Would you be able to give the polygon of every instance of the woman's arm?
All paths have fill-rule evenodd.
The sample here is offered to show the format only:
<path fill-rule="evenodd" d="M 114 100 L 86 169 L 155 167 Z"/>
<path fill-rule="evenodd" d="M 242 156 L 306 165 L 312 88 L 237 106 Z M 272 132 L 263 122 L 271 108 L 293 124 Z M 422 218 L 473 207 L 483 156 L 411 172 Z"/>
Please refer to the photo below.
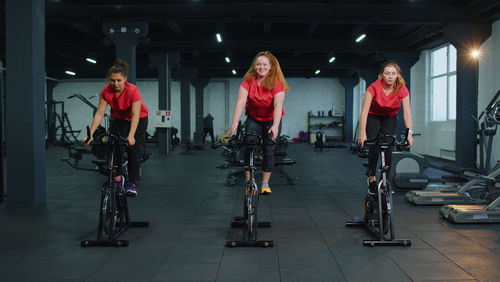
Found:
<path fill-rule="evenodd" d="M 227 134 L 231 136 L 238 126 L 238 122 L 245 106 L 247 101 L 248 93 L 248 92 L 244 87 L 240 86 L 238 93 L 238 97 L 234 110 L 232 124 L 229 129 L 227 133 Z"/>
<path fill-rule="evenodd" d="M 100 98 L 100 100 L 90 128 L 90 137 L 88 141 L 86 136 L 83 141 L 83 142 L 85 146 L 88 146 L 91 141 L 92 141 L 93 135 L 96 130 L 100 124 L 103 118 L 108 104 L 104 99 Z"/>
<path fill-rule="evenodd" d="M 132 104 L 131 110 L 132 114 L 132 118 L 131 120 L 129 133 L 127 137 L 128 145 L 132 147 L 135 143 L 135 132 L 136 132 L 139 121 L 140 115 L 141 110 L 142 100 L 138 100 Z"/>
<path fill-rule="evenodd" d="M 273 118 L 273 124 L 268 133 L 272 133 L 272 139 L 274 140 L 276 139 L 278 135 L 279 127 L 281 121 L 283 104 L 284 100 L 285 92 L 282 91 L 274 95 L 273 100 L 274 111 Z"/>
<path fill-rule="evenodd" d="M 371 93 L 368 91 L 366 91 L 364 99 L 362 106 L 360 118 L 360 133 L 358 141 L 358 146 L 363 146 L 366 139 L 367 139 L 366 134 L 366 130 L 367 118 L 368 114 L 371 104 L 373 98 Z"/>
<path fill-rule="evenodd" d="M 413 143 L 412 132 L 413 127 L 412 126 L 412 119 L 411 112 L 410 99 L 409 95 L 402 99 L 403 113 L 406 128 L 410 129 L 410 131 L 408 134 L 408 146 L 406 147 L 410 147 Z"/>

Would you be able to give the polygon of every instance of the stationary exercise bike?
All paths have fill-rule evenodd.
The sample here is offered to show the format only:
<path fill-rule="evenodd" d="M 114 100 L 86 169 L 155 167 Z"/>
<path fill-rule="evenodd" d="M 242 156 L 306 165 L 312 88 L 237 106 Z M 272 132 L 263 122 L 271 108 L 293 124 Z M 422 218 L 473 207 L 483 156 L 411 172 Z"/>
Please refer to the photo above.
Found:
<path fill-rule="evenodd" d="M 250 162 L 248 167 L 250 175 L 245 191 L 244 198 L 243 216 L 236 216 L 231 224 L 231 227 L 243 227 L 243 237 L 241 241 L 231 240 L 226 241 L 226 247 L 274 247 L 274 240 L 257 240 L 257 233 L 258 227 L 271 227 L 271 222 L 258 222 L 257 217 L 258 214 L 257 209 L 259 197 L 258 185 L 255 179 L 255 153 L 257 149 L 262 143 L 261 135 L 251 134 L 246 134 L 243 138 L 243 142 L 250 153 Z M 269 138 L 270 142 L 276 142 L 270 138 Z"/>
<path fill-rule="evenodd" d="M 128 180 L 127 161 L 122 161 L 119 166 L 115 166 L 114 163 L 117 146 L 125 146 L 126 142 L 121 138 L 111 134 L 102 134 L 99 138 L 102 143 L 106 144 L 108 156 L 107 172 L 109 172 L 107 181 L 103 184 L 101 191 L 97 240 L 85 240 L 81 241 L 81 247 L 104 246 L 127 247 L 129 244 L 129 240 L 118 239 L 120 235 L 130 227 L 148 227 L 150 222 L 131 222 L 130 215 L 128 207 L 126 191 L 118 191 L 114 177 L 121 176 L 125 181 L 125 186 Z M 87 140 L 90 140 L 90 130 L 87 126 Z"/>
<path fill-rule="evenodd" d="M 411 246 L 411 240 L 407 239 L 395 239 L 393 222 L 392 217 L 394 210 L 393 199 L 392 194 L 394 193 L 386 175 L 390 168 L 385 162 L 385 151 L 391 149 L 391 147 L 402 147 L 407 145 L 408 128 L 406 129 L 403 143 L 397 143 L 395 136 L 383 134 L 381 129 L 376 137 L 365 141 L 365 145 L 378 147 L 380 151 L 381 166 L 379 170 L 382 175 L 377 187 L 377 194 L 373 195 L 367 194 L 364 201 L 365 209 L 365 213 L 363 217 L 355 217 L 353 221 L 348 221 L 345 223 L 346 227 L 353 227 L 362 226 L 367 228 L 376 238 L 375 240 L 363 240 L 363 246 Z"/>

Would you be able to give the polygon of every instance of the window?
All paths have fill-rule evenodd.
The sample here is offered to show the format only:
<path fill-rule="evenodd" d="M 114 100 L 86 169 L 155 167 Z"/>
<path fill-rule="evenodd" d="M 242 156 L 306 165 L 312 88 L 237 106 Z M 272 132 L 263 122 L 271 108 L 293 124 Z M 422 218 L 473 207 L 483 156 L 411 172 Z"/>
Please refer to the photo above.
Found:
<path fill-rule="evenodd" d="M 431 121 L 437 121 L 456 120 L 456 65 L 457 57 L 456 48 L 450 44 L 432 51 L 431 50 L 430 59 L 431 68 L 430 75 L 430 93 L 432 105 L 431 108 Z"/>

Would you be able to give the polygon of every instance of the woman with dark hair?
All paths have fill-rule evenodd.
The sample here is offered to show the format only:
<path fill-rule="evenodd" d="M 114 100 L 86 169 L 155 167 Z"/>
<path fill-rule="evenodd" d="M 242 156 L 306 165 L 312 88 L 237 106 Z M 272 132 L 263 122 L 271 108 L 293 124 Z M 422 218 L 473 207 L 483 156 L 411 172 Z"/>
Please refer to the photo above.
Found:
<path fill-rule="evenodd" d="M 261 51 L 254 58 L 251 66 L 244 76 L 238 92 L 238 96 L 233 116 L 232 124 L 227 134 L 231 136 L 237 129 L 239 120 L 244 108 L 247 116 L 245 132 L 261 135 L 263 142 L 263 156 L 262 175 L 261 194 L 270 194 L 271 190 L 269 186 L 269 181 L 274 164 L 274 146 L 269 140 L 268 135 L 272 135 L 271 139 L 276 140 L 281 131 L 281 118 L 284 113 L 283 105 L 285 94 L 289 89 L 281 69 L 278 61 L 274 55 L 268 51 Z M 245 166 L 248 167 L 249 163 L 249 152 L 245 152 Z M 247 170 L 246 175 L 246 180 L 249 181 L 249 173 Z"/>
<path fill-rule="evenodd" d="M 121 60 L 118 60 L 109 68 L 107 77 L 109 84 L 104 87 L 100 94 L 100 101 L 90 129 L 90 140 L 84 139 L 84 144 L 88 146 L 95 131 L 101 123 L 107 107 L 109 105 L 111 109 L 110 113 L 111 115 L 110 130 L 111 134 L 124 137 L 127 141 L 128 166 L 129 180 L 126 190 L 127 195 L 136 197 L 137 193 L 135 187 L 140 165 L 139 154 L 139 150 L 141 142 L 145 135 L 148 123 L 148 110 L 142 101 L 142 98 L 138 88 L 134 84 L 127 82 L 127 73 L 128 67 L 127 63 Z M 123 188 L 124 181 L 123 177 L 119 176 L 114 179 L 115 180 L 120 193 L 124 193 Z M 117 158 L 115 165 L 119 164 L 121 160 Z M 121 152 L 117 152 L 117 156 L 121 156 Z"/>
<path fill-rule="evenodd" d="M 397 123 L 397 116 L 402 104 L 404 120 L 406 127 L 410 129 L 408 136 L 408 147 L 413 144 L 412 133 L 413 135 L 409 92 L 405 85 L 405 81 L 401 74 L 400 66 L 396 62 L 388 60 L 382 64 L 378 77 L 379 79 L 371 84 L 368 88 L 366 92 L 362 107 L 360 119 L 360 135 L 358 141 L 358 145 L 363 146 L 366 140 L 376 137 L 380 129 L 386 134 L 395 135 Z M 368 192 L 371 195 L 375 195 L 377 190 L 376 173 L 379 152 L 377 147 L 369 147 Z M 391 166 L 392 154 L 388 149 L 385 154 L 386 158 L 386 165 Z"/>

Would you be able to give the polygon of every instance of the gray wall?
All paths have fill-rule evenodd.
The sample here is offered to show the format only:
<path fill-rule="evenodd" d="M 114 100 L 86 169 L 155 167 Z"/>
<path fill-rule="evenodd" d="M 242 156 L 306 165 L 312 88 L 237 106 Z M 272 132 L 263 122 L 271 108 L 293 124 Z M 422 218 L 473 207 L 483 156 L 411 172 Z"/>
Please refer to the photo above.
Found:
<path fill-rule="evenodd" d="M 291 78 L 286 80 L 290 87 L 290 91 L 286 94 L 284 105 L 286 113 L 283 119 L 282 133 L 297 138 L 299 131 L 306 130 L 308 110 L 316 113 L 320 110 L 328 111 L 333 107 L 335 111 L 344 112 L 345 91 L 337 79 L 325 78 Z M 98 102 L 97 96 L 106 84 L 105 80 L 76 80 L 61 81 L 54 89 L 54 100 L 65 101 L 65 108 L 74 130 L 83 130 L 78 139 L 83 139 L 85 126 L 90 124 L 92 119 L 92 109 L 78 99 L 67 99 L 75 93 L 81 94 L 86 97 L 96 96 L 89 100 L 97 106 Z M 214 133 L 219 136 L 227 130 L 231 122 L 241 78 L 232 79 L 215 79 L 206 86 L 204 93 L 204 116 L 210 112 L 214 117 Z M 158 101 L 157 97 L 158 87 L 156 80 L 138 80 L 137 83 L 144 102 L 151 112 L 157 109 Z M 177 80 L 172 85 L 172 105 L 173 125 L 180 129 L 180 84 Z M 191 86 L 191 127 L 193 132 L 195 128 L 195 91 Z M 154 131 L 153 120 L 147 130 L 151 135 Z M 226 84 L 229 89 L 227 103 L 226 100 Z M 245 115 L 240 118 L 244 121 Z"/>

